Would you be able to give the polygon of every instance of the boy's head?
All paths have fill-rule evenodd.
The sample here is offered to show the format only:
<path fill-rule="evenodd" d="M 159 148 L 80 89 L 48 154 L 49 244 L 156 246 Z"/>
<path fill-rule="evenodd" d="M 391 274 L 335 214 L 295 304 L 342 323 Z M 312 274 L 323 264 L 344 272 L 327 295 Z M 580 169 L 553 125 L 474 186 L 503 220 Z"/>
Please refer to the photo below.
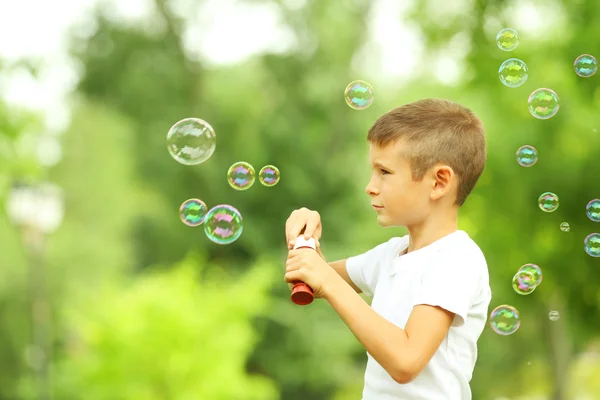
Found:
<path fill-rule="evenodd" d="M 434 207 L 458 208 L 463 205 L 484 170 L 486 158 L 486 145 L 483 125 L 481 121 L 471 110 L 450 101 L 438 99 L 425 99 L 396 108 L 381 116 L 369 130 L 370 156 L 373 171 L 371 179 L 366 189 L 372 200 L 373 205 L 383 207 L 378 209 L 380 224 L 387 226 L 398 225 L 405 226 L 421 222 L 430 214 Z"/>

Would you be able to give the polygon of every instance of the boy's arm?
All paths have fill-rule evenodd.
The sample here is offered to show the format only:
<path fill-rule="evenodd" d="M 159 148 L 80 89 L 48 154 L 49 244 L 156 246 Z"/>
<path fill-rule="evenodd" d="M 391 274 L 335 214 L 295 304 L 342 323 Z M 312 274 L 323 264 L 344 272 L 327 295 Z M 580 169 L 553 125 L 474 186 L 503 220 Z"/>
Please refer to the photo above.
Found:
<path fill-rule="evenodd" d="M 440 307 L 425 305 L 418 305 L 414 307 L 404 329 L 393 324 L 374 311 L 369 305 L 348 286 L 339 281 L 325 291 L 325 297 L 366 350 L 390 375 L 397 383 L 406 384 L 416 378 L 429 362 L 439 347 L 450 328 L 455 314 Z"/>

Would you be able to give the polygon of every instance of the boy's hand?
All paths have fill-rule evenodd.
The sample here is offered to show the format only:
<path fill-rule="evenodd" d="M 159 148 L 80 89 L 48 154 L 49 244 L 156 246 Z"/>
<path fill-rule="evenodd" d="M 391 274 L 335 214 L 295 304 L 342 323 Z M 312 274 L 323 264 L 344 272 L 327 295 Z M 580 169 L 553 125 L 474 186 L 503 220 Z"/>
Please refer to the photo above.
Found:
<path fill-rule="evenodd" d="M 293 249 L 296 239 L 304 229 L 304 237 L 307 239 L 314 238 L 318 249 L 320 245 L 319 240 L 322 233 L 322 228 L 320 214 L 317 212 L 306 208 L 302 208 L 292 212 L 286 223 L 286 240 L 288 245 L 288 249 Z"/>
<path fill-rule="evenodd" d="M 312 287 L 315 297 L 323 298 L 331 286 L 337 282 L 343 280 L 317 253 L 311 249 L 302 248 L 289 251 L 286 266 L 286 273 L 283 279 L 290 284 L 296 281 L 301 281 Z"/>

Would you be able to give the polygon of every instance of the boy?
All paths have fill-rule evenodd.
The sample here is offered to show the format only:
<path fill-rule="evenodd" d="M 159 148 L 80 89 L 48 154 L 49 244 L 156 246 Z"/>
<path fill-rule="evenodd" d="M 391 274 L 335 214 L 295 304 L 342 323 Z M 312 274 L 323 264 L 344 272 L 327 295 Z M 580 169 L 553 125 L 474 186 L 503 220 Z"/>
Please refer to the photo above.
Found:
<path fill-rule="evenodd" d="M 381 226 L 406 226 L 407 236 L 393 238 L 363 254 L 327 264 L 321 252 L 302 249 L 288 251 L 285 282 L 302 281 L 312 287 L 316 296 L 327 300 L 366 349 L 368 357 L 362 400 L 468 400 L 472 397 L 469 384 L 477 357 L 477 341 L 485 325 L 491 294 L 486 260 L 477 244 L 463 231 L 457 230 L 458 211 L 474 187 L 484 169 L 486 157 L 484 130 L 480 119 L 467 108 L 446 100 L 426 99 L 393 109 L 378 119 L 368 132 L 372 175 L 366 189 Z M 319 213 L 303 208 L 292 213 L 286 223 L 286 235 L 289 250 L 303 229 L 305 238 L 315 237 L 318 246 L 322 231 Z M 373 299 L 370 307 L 358 294 L 362 292 Z"/>

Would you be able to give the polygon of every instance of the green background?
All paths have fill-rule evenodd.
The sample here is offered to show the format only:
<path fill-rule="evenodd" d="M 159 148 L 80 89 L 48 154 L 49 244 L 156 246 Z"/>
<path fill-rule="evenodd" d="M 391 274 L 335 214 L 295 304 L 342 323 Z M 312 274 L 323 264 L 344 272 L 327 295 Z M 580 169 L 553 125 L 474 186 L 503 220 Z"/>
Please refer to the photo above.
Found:
<path fill-rule="evenodd" d="M 513 2 L 476 0 L 447 7 L 437 0 L 410 5 L 399 21 L 419 29 L 425 55 L 408 79 L 396 80 L 368 72 L 369 58 L 362 54 L 374 1 L 313 0 L 295 8 L 285 1 L 246 1 L 275 4 L 299 43 L 290 52 L 258 54 L 234 65 L 216 67 L 189 54 L 181 43 L 187 16 L 174 13 L 168 0 L 155 0 L 156 18 L 140 25 L 120 23 L 99 7 L 91 34 L 72 33 L 71 52 L 81 71 L 80 81 L 70 99 L 72 122 L 60 137 L 64 154 L 60 164 L 48 169 L 38 163 L 27 145 L 44 127 L 38 114 L 0 102 L 0 202 L 4 203 L 13 182 L 56 182 L 65 192 L 65 217 L 59 230 L 48 236 L 38 257 L 29 257 L 24 232 L 11 224 L 3 206 L 0 213 L 0 399 L 37 399 L 38 384 L 31 372 L 30 276 L 44 276 L 49 309 L 50 391 L 59 400 L 251 400 L 359 400 L 366 359 L 364 350 L 325 300 L 306 307 L 292 305 L 283 276 L 285 258 L 284 223 L 291 211 L 302 206 L 320 211 L 323 221 L 322 249 L 330 261 L 361 253 L 405 230 L 379 228 L 364 190 L 369 174 L 366 131 L 379 116 L 393 107 L 425 97 L 444 97 L 470 107 L 483 119 L 487 131 L 488 163 L 479 183 L 460 213 L 459 227 L 470 233 L 487 257 L 493 294 L 491 309 L 502 304 L 514 305 L 521 313 L 521 328 L 511 336 L 498 336 L 487 326 L 479 340 L 479 355 L 472 383 L 473 399 L 600 399 L 600 258 L 591 258 L 583 250 L 583 239 L 600 227 L 585 216 L 586 203 L 600 196 L 600 116 L 599 74 L 585 80 L 574 73 L 572 63 L 579 54 L 600 52 L 600 2 L 556 1 L 527 3 L 556 20 L 534 35 L 521 34 L 520 46 L 510 54 L 497 49 L 495 34 L 503 27 L 516 27 Z M 179 204 L 194 196 L 211 206 L 228 202 L 244 215 L 244 232 L 237 242 L 224 247 L 208 241 L 201 228 L 185 227 L 177 217 Z M 165 135 L 175 121 L 194 116 L 210 122 L 217 134 L 217 150 L 207 162 L 191 167 L 175 163 L 165 148 Z M 249 161 L 257 170 L 269 163 L 281 169 L 281 183 L 269 189 L 257 183 L 247 191 L 236 192 L 226 183 L 226 170 L 236 161 Z M 560 97 L 560 111 L 550 120 L 537 120 L 528 113 L 527 97 L 539 87 L 551 87 Z M 370 108 L 357 112 L 346 105 L 342 93 L 348 83 L 359 78 L 372 83 L 376 99 Z M 544 272 L 543 283 L 529 296 L 519 296 L 511 288 L 511 280 L 520 265 L 537 263 Z M 511 56 L 523 59 L 529 67 L 529 80 L 520 88 L 507 88 L 498 81 L 498 65 Z M 461 55 L 459 80 L 445 84 L 432 78 L 433 64 L 442 52 Z M 515 162 L 515 150 L 526 143 L 537 148 L 540 161 L 529 169 Z M 536 202 L 540 194 L 549 190 L 560 196 L 560 207 L 554 213 L 542 213 Z M 20 67 L 0 62 L 0 74 Z M 561 316 L 555 323 L 547 318 L 552 309 Z M 569 222 L 571 232 L 560 232 L 560 222 Z M 405 47 L 407 38 L 396 37 L 397 48 Z M 34 74 L 37 64 L 25 62 Z"/>

